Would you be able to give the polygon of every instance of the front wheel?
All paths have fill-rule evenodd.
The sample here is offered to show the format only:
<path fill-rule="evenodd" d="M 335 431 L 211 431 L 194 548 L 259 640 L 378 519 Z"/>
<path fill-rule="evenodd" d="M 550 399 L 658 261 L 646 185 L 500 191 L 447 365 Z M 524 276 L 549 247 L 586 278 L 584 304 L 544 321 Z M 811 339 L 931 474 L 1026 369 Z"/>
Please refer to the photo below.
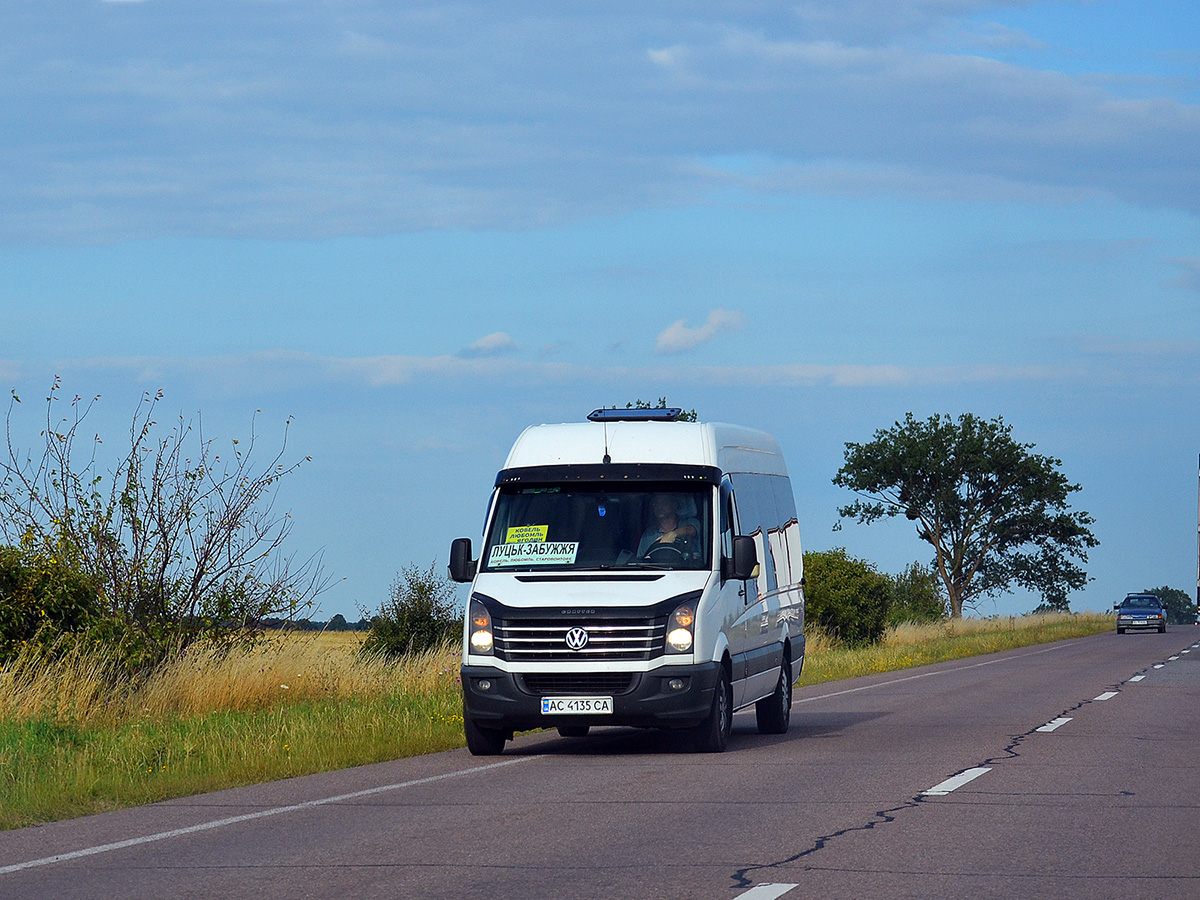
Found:
<path fill-rule="evenodd" d="M 791 671 L 789 662 L 785 656 L 782 663 L 779 681 L 773 694 L 756 702 L 756 721 L 759 732 L 763 734 L 785 734 L 789 729 L 792 698 Z"/>
<path fill-rule="evenodd" d="M 464 730 L 467 747 L 471 754 L 477 756 L 490 756 L 502 754 L 507 737 L 505 731 L 485 727 L 477 724 L 474 719 L 464 715 Z"/>
<path fill-rule="evenodd" d="M 720 678 L 714 690 L 713 702 L 708 717 L 694 729 L 691 736 L 693 748 L 696 752 L 723 752 L 727 745 L 732 727 L 733 704 L 731 680 L 728 671 L 722 666 Z"/>

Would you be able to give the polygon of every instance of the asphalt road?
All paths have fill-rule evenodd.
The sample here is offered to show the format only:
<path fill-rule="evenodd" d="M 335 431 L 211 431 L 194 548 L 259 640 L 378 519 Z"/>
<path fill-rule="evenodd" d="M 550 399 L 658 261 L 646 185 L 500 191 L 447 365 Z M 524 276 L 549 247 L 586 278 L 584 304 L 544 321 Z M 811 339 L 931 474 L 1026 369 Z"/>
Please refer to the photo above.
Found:
<path fill-rule="evenodd" d="M 604 728 L 583 739 L 561 739 L 551 732 L 521 737 L 499 758 L 481 759 L 456 751 L 179 800 L 0 834 L 0 898 L 468 898 L 745 898 L 749 900 L 867 898 L 1200 898 L 1200 629 L 1174 627 L 1165 634 L 1110 634 L 799 690 L 789 735 L 759 736 L 751 713 L 738 715 L 729 751 L 719 755 L 688 755 L 665 734 Z"/>

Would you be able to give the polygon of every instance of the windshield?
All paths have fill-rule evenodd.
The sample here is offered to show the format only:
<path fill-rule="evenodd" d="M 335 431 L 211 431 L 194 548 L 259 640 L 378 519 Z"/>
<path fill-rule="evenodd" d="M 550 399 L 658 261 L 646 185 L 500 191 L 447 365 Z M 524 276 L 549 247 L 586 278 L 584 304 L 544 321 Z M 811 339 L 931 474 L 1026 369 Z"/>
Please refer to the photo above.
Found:
<path fill-rule="evenodd" d="M 710 566 L 712 489 L 708 486 L 642 482 L 622 486 L 585 484 L 502 487 L 481 562 L 484 571 L 579 570 L 603 568 L 706 569 Z"/>
<path fill-rule="evenodd" d="M 1146 609 L 1157 610 L 1161 608 L 1161 602 L 1155 597 L 1127 597 L 1120 606 L 1124 609 Z"/>

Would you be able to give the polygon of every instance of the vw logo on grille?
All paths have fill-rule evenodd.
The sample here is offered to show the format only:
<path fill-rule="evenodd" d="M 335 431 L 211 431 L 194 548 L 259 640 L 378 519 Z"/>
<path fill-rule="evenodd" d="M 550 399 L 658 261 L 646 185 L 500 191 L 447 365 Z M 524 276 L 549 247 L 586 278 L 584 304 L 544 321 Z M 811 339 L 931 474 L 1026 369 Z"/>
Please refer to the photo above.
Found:
<path fill-rule="evenodd" d="M 589 641 L 589 637 L 588 633 L 585 629 L 578 627 L 574 627 L 567 631 L 565 638 L 565 642 L 568 648 L 574 651 L 579 651 L 585 648 Z"/>

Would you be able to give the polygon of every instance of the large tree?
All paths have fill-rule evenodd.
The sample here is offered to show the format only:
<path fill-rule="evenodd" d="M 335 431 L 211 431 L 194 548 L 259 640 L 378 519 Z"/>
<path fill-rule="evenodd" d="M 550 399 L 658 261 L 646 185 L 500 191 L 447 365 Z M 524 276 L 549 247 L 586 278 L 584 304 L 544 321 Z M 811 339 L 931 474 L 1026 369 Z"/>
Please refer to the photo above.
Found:
<path fill-rule="evenodd" d="M 871 443 L 846 443 L 845 463 L 832 481 L 861 497 L 838 512 L 863 524 L 902 514 L 916 523 L 918 536 L 935 549 L 934 568 L 946 591 L 952 617 L 962 617 L 963 607 L 1016 585 L 1040 593 L 1046 607 L 1067 610 L 1067 593 L 1083 586 L 1088 577 L 1078 563 L 1087 562 L 1087 550 L 1098 544 L 1088 527 L 1094 521 L 1088 513 L 1069 509 L 1068 495 L 1080 489 L 1060 472 L 1061 460 L 1034 454 L 1032 444 L 1017 443 L 1001 416 L 987 422 L 968 413 L 957 417 L 934 415 L 920 422 L 910 413 L 890 429 L 877 431 Z"/>
<path fill-rule="evenodd" d="M 1168 621 L 1172 624 L 1193 624 L 1197 619 L 1197 608 L 1190 595 L 1182 590 L 1166 586 L 1148 589 L 1142 593 L 1152 593 L 1158 596 L 1168 613 Z"/>

